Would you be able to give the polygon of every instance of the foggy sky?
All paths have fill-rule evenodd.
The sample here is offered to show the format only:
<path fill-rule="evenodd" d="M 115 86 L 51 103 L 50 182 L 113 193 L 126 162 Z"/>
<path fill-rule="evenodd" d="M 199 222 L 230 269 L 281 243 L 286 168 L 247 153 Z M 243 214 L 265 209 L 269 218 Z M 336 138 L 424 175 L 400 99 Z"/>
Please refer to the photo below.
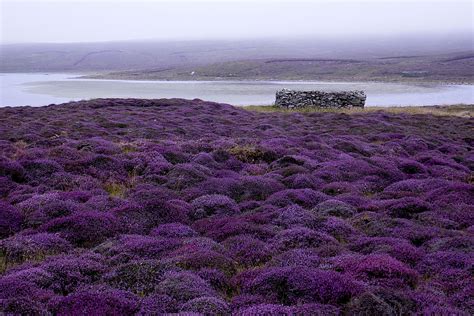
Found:
<path fill-rule="evenodd" d="M 308 36 L 345 36 L 420 34 L 473 33 L 473 23 L 472 2 L 468 0 L 422 1 L 336 1 L 269 1 L 261 0 L 245 1 L 168 1 L 88 1 L 1 0 L 0 43 L 44 42 L 80 42 L 153 39 L 224 39 Z"/>

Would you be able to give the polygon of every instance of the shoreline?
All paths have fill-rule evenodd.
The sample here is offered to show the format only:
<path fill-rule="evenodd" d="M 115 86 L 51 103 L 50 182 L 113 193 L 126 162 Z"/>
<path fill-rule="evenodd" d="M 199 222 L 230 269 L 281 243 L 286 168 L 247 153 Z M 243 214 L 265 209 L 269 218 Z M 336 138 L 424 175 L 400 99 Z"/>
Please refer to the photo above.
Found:
<path fill-rule="evenodd" d="M 0 72 L 0 76 L 10 74 L 33 74 L 56 75 L 54 74 L 76 75 L 75 77 L 67 78 L 70 79 L 114 81 L 152 82 L 237 82 L 249 83 L 253 82 L 260 83 L 264 82 L 275 83 L 306 83 L 304 82 L 313 83 L 376 83 L 415 84 L 420 85 L 427 84 L 431 85 L 433 84 L 446 86 L 453 85 L 463 85 L 470 86 L 474 85 L 474 81 L 456 80 L 443 79 L 437 80 L 424 80 L 426 79 L 414 80 L 407 79 L 405 80 L 399 80 L 395 78 L 379 79 L 362 79 L 344 78 L 336 79 L 330 78 L 326 79 L 322 78 L 304 79 L 272 78 L 248 78 L 248 79 L 221 77 L 212 77 L 208 78 L 202 77 L 192 79 L 186 78 L 177 78 L 173 79 L 159 78 L 154 79 L 136 78 L 129 76 L 119 78 L 108 73 L 99 74 L 95 73 L 75 71 L 76 72 L 62 71 L 42 71 L 26 72 L 20 71 L 14 72 Z"/>
<path fill-rule="evenodd" d="M 408 80 L 386 79 L 353 79 L 349 78 L 333 79 L 324 79 L 320 78 L 316 79 L 291 79 L 283 78 L 247 79 L 237 79 L 221 77 L 186 79 L 182 78 L 170 79 L 159 78 L 161 79 L 151 79 L 127 77 L 119 78 L 114 76 L 88 75 L 72 78 L 75 79 L 111 80 L 118 81 L 124 80 L 131 81 L 162 82 L 175 82 L 173 81 L 182 82 L 264 82 L 277 83 L 281 82 L 298 83 L 306 83 L 304 82 L 313 83 L 321 82 L 328 83 L 387 83 L 410 84 L 417 84 L 421 85 L 425 84 L 450 85 L 474 85 L 474 81 L 439 80 Z"/>

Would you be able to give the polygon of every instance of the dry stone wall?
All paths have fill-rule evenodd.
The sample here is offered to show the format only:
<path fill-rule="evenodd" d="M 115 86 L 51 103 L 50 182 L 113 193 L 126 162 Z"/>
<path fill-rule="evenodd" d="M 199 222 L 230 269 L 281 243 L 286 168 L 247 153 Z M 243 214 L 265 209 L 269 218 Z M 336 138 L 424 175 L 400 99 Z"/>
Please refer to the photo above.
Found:
<path fill-rule="evenodd" d="M 366 94 L 362 91 L 357 90 L 351 91 L 330 92 L 318 91 L 299 91 L 284 89 L 276 92 L 276 98 L 275 105 L 283 107 L 292 108 L 309 107 L 313 106 L 318 107 L 333 107 L 337 108 L 354 107 L 364 107 L 366 99 Z"/>

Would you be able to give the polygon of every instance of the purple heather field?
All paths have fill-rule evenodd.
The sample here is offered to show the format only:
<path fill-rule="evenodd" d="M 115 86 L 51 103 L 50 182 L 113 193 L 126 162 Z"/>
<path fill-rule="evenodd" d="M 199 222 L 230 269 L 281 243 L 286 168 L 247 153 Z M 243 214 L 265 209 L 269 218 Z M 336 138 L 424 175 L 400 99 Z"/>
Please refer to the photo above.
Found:
<path fill-rule="evenodd" d="M 182 315 L 473 315 L 474 211 L 474 123 L 471 118 L 381 112 L 353 113 L 263 113 L 200 100 L 164 99 L 101 99 L 40 107 L 0 108 L 0 315 L 157 315 L 178 313 Z"/>

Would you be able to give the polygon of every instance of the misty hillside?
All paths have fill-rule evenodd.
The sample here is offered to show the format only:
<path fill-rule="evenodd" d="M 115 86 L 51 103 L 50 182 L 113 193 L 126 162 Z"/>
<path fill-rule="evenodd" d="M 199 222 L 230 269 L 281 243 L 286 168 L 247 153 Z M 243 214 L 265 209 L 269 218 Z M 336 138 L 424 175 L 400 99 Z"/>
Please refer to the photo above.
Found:
<path fill-rule="evenodd" d="M 348 40 L 338 39 L 302 39 L 219 41 L 171 41 L 165 42 L 141 41 L 90 43 L 38 44 L 13 44 L 0 46 L 0 72 L 103 72 L 133 70 L 151 70 L 159 72 L 180 68 L 215 65 L 221 63 L 240 61 L 278 59 L 286 58 L 297 59 L 364 59 L 442 54 L 473 51 L 470 36 L 429 37 L 379 38 L 368 37 Z M 271 65 L 269 72 L 285 63 L 275 63 Z M 259 67 L 264 74 L 269 63 Z M 223 64 L 224 68 L 234 68 L 232 64 Z M 297 65 L 295 69 L 299 72 L 301 68 L 292 61 L 291 65 Z"/>
<path fill-rule="evenodd" d="M 127 79 L 142 80 L 283 80 L 351 80 L 408 81 L 439 81 L 474 82 L 474 53 L 467 51 L 457 53 L 433 55 L 396 56 L 384 57 L 362 58 L 273 58 L 250 60 L 240 60 L 215 63 L 208 65 L 192 65 L 117 72 L 87 76 L 93 78 Z"/>

